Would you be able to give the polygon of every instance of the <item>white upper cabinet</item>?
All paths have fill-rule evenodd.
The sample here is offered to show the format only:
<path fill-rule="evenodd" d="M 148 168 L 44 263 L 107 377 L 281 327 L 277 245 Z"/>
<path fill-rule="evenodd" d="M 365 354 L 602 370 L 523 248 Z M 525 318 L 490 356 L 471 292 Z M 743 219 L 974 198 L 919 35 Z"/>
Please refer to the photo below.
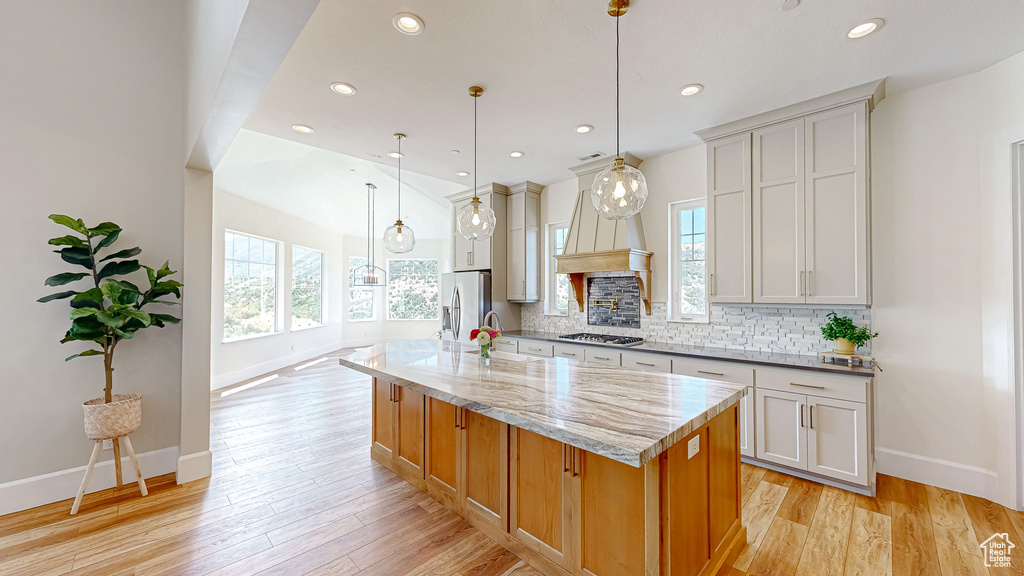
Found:
<path fill-rule="evenodd" d="M 508 231 L 507 264 L 507 300 L 515 302 L 535 302 L 540 300 L 542 249 L 540 234 L 540 194 L 544 187 L 530 181 L 511 187 L 511 194 L 507 198 Z"/>
<path fill-rule="evenodd" d="M 749 132 L 708 143 L 708 201 L 707 206 L 709 297 L 711 302 L 726 303 L 752 303 L 751 280 L 751 175 L 750 151 L 751 139 Z"/>
<path fill-rule="evenodd" d="M 507 224 L 506 218 L 508 187 L 493 183 L 480 187 L 477 192 L 482 204 L 495 210 L 496 220 L 494 236 L 484 240 L 467 240 L 459 234 L 456 223 L 457 215 L 460 209 L 470 204 L 473 193 L 472 189 L 447 197 L 452 203 L 452 260 L 453 272 L 474 271 L 498 271 L 492 279 L 492 291 L 504 288 L 495 284 L 504 281 Z"/>

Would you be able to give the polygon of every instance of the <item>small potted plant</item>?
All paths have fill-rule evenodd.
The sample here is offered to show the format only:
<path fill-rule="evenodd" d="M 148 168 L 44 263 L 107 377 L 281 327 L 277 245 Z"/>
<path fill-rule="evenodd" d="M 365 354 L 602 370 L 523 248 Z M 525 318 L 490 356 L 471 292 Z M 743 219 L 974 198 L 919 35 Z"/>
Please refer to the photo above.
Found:
<path fill-rule="evenodd" d="M 112 394 L 114 352 L 121 342 L 133 338 L 138 331 L 150 327 L 163 327 L 168 323 L 179 323 L 180 319 L 172 315 L 145 311 L 152 304 L 178 304 L 160 299 L 172 295 L 179 299 L 182 284 L 167 277 L 174 274 L 166 261 L 159 270 L 140 264 L 134 257 L 142 252 L 138 247 L 125 249 L 99 256 L 117 241 L 122 229 L 114 223 L 106 222 L 90 228 L 80 219 L 55 214 L 48 216 L 51 220 L 72 230 L 75 234 L 50 239 L 48 244 L 59 247 L 56 251 L 64 262 L 84 268 L 85 272 L 65 272 L 46 278 L 45 285 L 53 287 L 62 286 L 88 278 L 89 284 L 85 290 L 67 290 L 39 298 L 39 303 L 70 298 L 70 328 L 60 342 L 88 342 L 91 348 L 67 357 L 64 361 L 91 356 L 102 356 L 105 375 L 104 396 L 84 402 L 86 436 L 94 440 L 120 438 L 134 432 L 141 424 L 141 394 Z M 144 289 L 121 277 L 141 270 L 146 269 L 149 287 Z"/>
<path fill-rule="evenodd" d="M 839 317 L 834 311 L 827 314 L 828 322 L 820 329 L 825 340 L 834 341 L 834 350 L 837 355 L 853 355 L 856 348 L 863 345 L 880 334 L 872 333 L 866 328 L 856 326 L 850 317 Z"/>
<path fill-rule="evenodd" d="M 480 357 L 483 359 L 490 359 L 490 350 L 493 340 L 501 337 L 501 333 L 487 326 L 483 326 L 479 329 L 472 330 L 470 334 L 470 339 L 476 341 L 480 347 Z"/>

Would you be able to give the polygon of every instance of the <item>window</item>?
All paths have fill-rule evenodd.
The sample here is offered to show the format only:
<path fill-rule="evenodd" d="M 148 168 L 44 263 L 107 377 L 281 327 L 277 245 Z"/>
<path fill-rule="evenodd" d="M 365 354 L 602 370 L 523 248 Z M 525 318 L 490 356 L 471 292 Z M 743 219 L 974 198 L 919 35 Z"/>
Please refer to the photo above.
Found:
<path fill-rule="evenodd" d="M 705 260 L 706 256 L 705 201 L 702 199 L 670 204 L 670 211 L 672 222 L 672 256 L 673 262 L 672 285 L 672 319 L 682 321 L 708 321 L 707 289 Z"/>
<path fill-rule="evenodd" d="M 224 320 L 224 339 L 228 340 L 277 332 L 277 243 L 278 242 L 225 230 Z"/>
<path fill-rule="evenodd" d="M 375 307 L 374 288 L 368 287 L 362 287 L 350 286 L 353 281 L 351 271 L 357 267 L 363 266 L 367 264 L 367 258 L 363 257 L 349 257 L 349 264 L 350 288 L 349 292 L 348 321 L 371 321 L 375 320 Z"/>
<path fill-rule="evenodd" d="M 291 330 L 299 330 L 323 325 L 323 290 L 322 285 L 323 263 L 323 255 L 320 251 L 293 245 L 292 256 L 292 288 L 291 297 L 292 309 Z"/>
<path fill-rule="evenodd" d="M 548 225 L 548 291 L 546 309 L 547 314 L 567 314 L 570 290 L 568 276 L 564 274 L 555 274 L 556 264 L 555 256 L 563 252 L 569 228 L 567 223 L 563 222 Z"/>
<path fill-rule="evenodd" d="M 387 316 L 389 320 L 433 320 L 439 318 L 439 290 L 438 261 L 429 259 L 390 259 L 388 263 L 388 283 L 387 287 L 388 299 L 388 309 Z"/>

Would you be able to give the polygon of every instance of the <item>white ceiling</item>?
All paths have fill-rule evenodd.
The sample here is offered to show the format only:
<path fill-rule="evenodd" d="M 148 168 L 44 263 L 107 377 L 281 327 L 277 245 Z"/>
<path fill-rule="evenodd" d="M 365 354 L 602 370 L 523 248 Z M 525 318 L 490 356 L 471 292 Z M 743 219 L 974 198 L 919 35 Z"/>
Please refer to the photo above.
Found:
<path fill-rule="evenodd" d="M 573 177 L 568 168 L 584 153 L 614 153 L 614 19 L 606 15 L 607 0 L 526 1 L 384 0 L 365 2 L 322 0 L 245 125 L 248 129 L 369 160 L 395 163 L 384 155 L 394 147 L 393 132 L 406 132 L 404 168 L 470 187 L 473 179 L 456 177 L 457 170 L 472 170 L 472 99 L 466 91 L 474 83 L 487 89 L 480 101 L 480 182 L 516 183 L 529 179 L 546 185 Z M 644 158 L 696 144 L 694 131 L 888 76 L 890 93 L 976 71 L 1024 49 L 1024 2 L 1017 0 L 805 0 L 792 12 L 779 11 L 780 0 L 636 0 L 622 22 L 622 148 Z M 394 13 L 413 11 L 425 20 L 425 32 L 416 36 L 401 35 L 390 23 Z M 868 37 L 851 41 L 845 32 L 866 18 L 885 18 L 885 26 Z M 359 92 L 353 96 L 338 96 L 328 88 L 335 81 L 352 83 Z M 693 97 L 680 97 L 679 88 L 693 82 L 705 84 L 705 92 Z M 301 136 L 290 129 L 295 122 L 314 126 L 316 133 Z M 577 135 L 572 128 L 584 122 L 596 127 L 591 134 Z M 522 159 L 509 158 L 512 149 L 526 152 Z"/>
<path fill-rule="evenodd" d="M 376 184 L 376 237 L 382 237 L 386 227 L 394 223 L 397 217 L 397 168 L 391 167 L 242 129 L 214 173 L 216 188 L 246 198 L 319 225 L 361 237 L 367 237 L 367 182 Z M 403 165 L 402 184 L 402 218 L 415 232 L 418 239 L 441 239 L 450 235 L 449 224 L 450 205 L 443 196 L 461 190 L 461 186 L 426 176 L 406 172 Z"/>

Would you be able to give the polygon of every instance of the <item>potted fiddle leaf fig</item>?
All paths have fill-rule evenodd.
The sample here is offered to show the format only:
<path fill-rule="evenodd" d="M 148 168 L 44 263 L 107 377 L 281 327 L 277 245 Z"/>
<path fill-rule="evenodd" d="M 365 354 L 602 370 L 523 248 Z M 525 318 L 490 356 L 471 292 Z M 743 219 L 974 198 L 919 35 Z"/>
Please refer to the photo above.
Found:
<path fill-rule="evenodd" d="M 114 251 L 112 247 L 123 229 L 109 221 L 90 228 L 82 220 L 55 214 L 48 216 L 51 220 L 70 229 L 74 233 L 48 240 L 64 262 L 86 270 L 56 274 L 46 279 L 45 286 L 57 287 L 88 279 L 84 290 L 67 290 L 39 298 L 39 303 L 70 298 L 70 327 L 61 342 L 88 342 L 92 347 L 67 357 L 64 361 L 91 356 L 102 356 L 105 375 L 104 396 L 84 403 L 86 436 L 94 440 L 117 438 L 128 435 L 141 425 L 141 394 L 113 394 L 114 351 L 123 341 L 132 339 L 140 330 L 180 322 L 179 318 L 169 314 L 152 312 L 146 309 L 155 304 L 178 304 L 161 299 L 172 295 L 179 299 L 182 283 L 167 278 L 175 273 L 166 261 L 158 270 L 141 264 L 135 257 L 142 251 L 137 247 Z M 148 288 L 141 288 L 123 277 L 145 268 L 149 284 Z"/>
<path fill-rule="evenodd" d="M 830 312 L 827 316 L 828 321 L 821 331 L 825 340 L 834 341 L 834 350 L 837 355 L 853 355 L 856 348 L 863 345 L 880 334 L 876 332 L 872 333 L 868 328 L 856 326 L 850 317 L 840 317 L 834 312 Z"/>

